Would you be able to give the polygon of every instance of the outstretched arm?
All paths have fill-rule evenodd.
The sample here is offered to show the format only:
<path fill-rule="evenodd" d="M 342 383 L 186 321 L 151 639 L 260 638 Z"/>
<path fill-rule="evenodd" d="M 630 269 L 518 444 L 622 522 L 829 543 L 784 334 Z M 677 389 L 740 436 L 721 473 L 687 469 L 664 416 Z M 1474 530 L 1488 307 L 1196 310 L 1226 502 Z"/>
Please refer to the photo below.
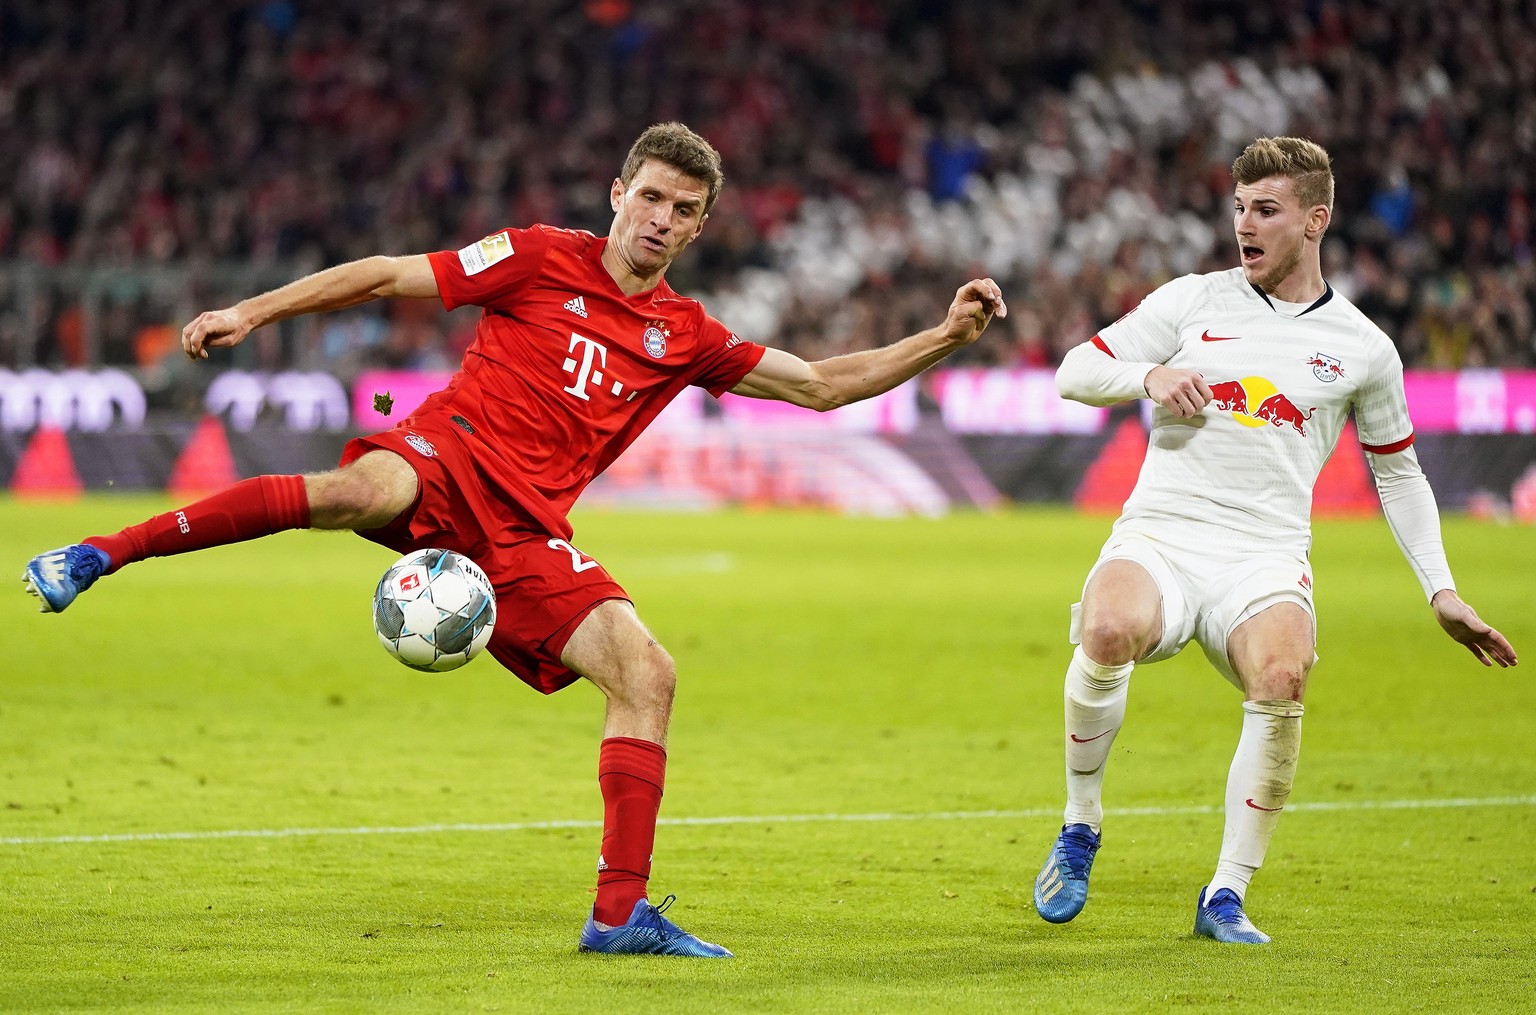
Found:
<path fill-rule="evenodd" d="M 379 256 L 366 258 L 326 269 L 225 309 L 203 312 L 183 329 L 183 349 L 192 360 L 207 358 L 209 348 L 227 348 L 239 344 L 251 331 L 266 324 L 304 314 L 342 309 L 383 297 L 435 298 L 439 293 L 437 282 L 426 254 L 397 257 Z"/>
<path fill-rule="evenodd" d="M 736 395 L 785 401 L 821 412 L 875 396 L 895 387 L 979 338 L 993 317 L 1008 314 L 999 287 L 991 278 L 970 281 L 958 290 L 942 323 L 887 346 L 809 363 L 783 350 L 768 349 L 756 367 L 730 390 Z"/>
<path fill-rule="evenodd" d="M 1386 519 L 1395 539 L 1430 600 L 1437 622 L 1452 638 L 1465 646 L 1484 665 L 1512 666 L 1518 662 L 1515 651 L 1504 636 L 1479 618 L 1475 611 L 1458 597 L 1443 547 L 1435 498 L 1412 447 L 1389 453 L 1368 453 L 1367 457 L 1374 476 Z"/>

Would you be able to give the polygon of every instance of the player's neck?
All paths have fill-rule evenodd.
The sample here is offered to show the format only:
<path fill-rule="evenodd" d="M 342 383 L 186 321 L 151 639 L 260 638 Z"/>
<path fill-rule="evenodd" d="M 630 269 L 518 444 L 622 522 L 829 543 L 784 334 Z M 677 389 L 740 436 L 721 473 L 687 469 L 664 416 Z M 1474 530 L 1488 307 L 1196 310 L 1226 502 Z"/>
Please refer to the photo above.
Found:
<path fill-rule="evenodd" d="M 654 289 L 661 281 L 665 275 L 666 265 L 648 276 L 640 273 L 626 261 L 611 241 L 603 249 L 601 259 L 603 265 L 613 279 L 615 283 L 626 296 L 634 296 Z"/>
<path fill-rule="evenodd" d="M 1320 272 L 1311 273 L 1298 271 L 1273 286 L 1267 285 L 1261 286 L 1267 294 L 1276 299 L 1287 303 L 1310 304 L 1320 298 L 1326 291 L 1326 286 Z"/>
<path fill-rule="evenodd" d="M 1257 284 L 1270 297 L 1287 303 L 1310 304 L 1323 296 L 1327 288 L 1321 272 L 1320 259 L 1317 255 L 1315 246 L 1310 245 L 1293 269 L 1278 281 L 1262 281 Z"/>

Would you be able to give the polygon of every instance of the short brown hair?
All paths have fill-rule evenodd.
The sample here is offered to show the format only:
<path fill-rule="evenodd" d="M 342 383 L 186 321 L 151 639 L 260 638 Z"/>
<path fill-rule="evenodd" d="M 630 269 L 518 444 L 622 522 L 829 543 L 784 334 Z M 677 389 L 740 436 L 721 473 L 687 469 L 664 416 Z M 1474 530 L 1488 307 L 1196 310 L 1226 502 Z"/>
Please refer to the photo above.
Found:
<path fill-rule="evenodd" d="M 680 122 L 667 122 L 653 125 L 643 132 L 629 150 L 620 174 L 620 180 L 628 186 L 647 159 L 655 159 L 707 185 L 708 191 L 704 212 L 708 212 L 718 196 L 724 181 L 719 154 L 708 141 Z"/>
<path fill-rule="evenodd" d="M 1292 180 L 1296 194 L 1304 209 L 1324 205 L 1331 214 L 1334 196 L 1334 181 L 1329 154 L 1323 147 L 1307 139 L 1295 137 L 1261 137 L 1251 142 L 1232 164 L 1232 174 L 1236 184 L 1249 185 L 1272 176 L 1283 176 Z"/>

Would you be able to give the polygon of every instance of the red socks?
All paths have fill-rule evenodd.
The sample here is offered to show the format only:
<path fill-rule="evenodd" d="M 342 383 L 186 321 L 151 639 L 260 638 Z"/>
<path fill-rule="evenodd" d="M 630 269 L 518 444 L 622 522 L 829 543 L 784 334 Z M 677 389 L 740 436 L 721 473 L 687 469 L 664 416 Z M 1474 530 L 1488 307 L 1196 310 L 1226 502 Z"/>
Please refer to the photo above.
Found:
<path fill-rule="evenodd" d="M 109 573 L 147 557 L 172 555 L 251 539 L 289 529 L 309 527 L 310 519 L 309 505 L 302 475 L 269 475 L 241 481 L 216 494 L 181 509 L 156 516 L 113 535 L 90 537 L 83 541 L 104 551 L 111 560 Z"/>
<path fill-rule="evenodd" d="M 663 789 L 666 760 L 664 747 L 649 741 L 624 737 L 605 738 L 600 747 L 599 780 L 605 808 L 596 900 L 593 912 L 594 920 L 613 927 L 627 923 L 636 901 L 646 896 L 657 817 Z"/>

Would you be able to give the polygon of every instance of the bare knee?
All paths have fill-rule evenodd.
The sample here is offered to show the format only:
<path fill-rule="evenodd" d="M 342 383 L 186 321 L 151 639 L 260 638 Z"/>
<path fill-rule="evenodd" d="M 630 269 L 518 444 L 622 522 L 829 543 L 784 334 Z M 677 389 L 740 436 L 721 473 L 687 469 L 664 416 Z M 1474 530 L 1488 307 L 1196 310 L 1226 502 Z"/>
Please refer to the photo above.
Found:
<path fill-rule="evenodd" d="M 1122 612 L 1092 611 L 1085 619 L 1081 637 L 1081 648 L 1093 661 L 1108 666 L 1122 665 L 1140 658 L 1148 653 L 1156 644 L 1158 618 L 1154 615 L 1145 615 Z"/>
<path fill-rule="evenodd" d="M 1250 701 L 1288 701 L 1302 702 L 1310 667 L 1298 659 L 1276 656 L 1263 660 L 1258 667 L 1244 676 L 1245 694 Z"/>
<path fill-rule="evenodd" d="M 1161 637 L 1163 621 L 1161 599 L 1158 588 L 1149 573 L 1140 564 L 1127 560 L 1115 559 L 1105 563 L 1091 578 L 1085 591 L 1082 616 L 1081 647 L 1092 660 L 1103 665 L 1118 666 L 1142 658 L 1154 648 Z"/>
<path fill-rule="evenodd" d="M 648 640 L 643 648 L 627 651 L 611 658 L 611 664 L 589 669 L 586 674 L 607 698 L 604 737 L 628 737 L 648 740 L 665 747 L 676 685 L 676 670 L 670 655 L 653 640 Z"/>
<path fill-rule="evenodd" d="M 629 707 L 669 711 L 674 700 L 677 679 L 675 663 L 669 653 L 658 643 L 651 641 L 630 658 L 618 661 L 612 672 L 595 676 L 594 681 L 611 700 Z"/>
<path fill-rule="evenodd" d="M 1136 641 L 1129 633 L 1121 629 L 1106 626 L 1084 629 L 1081 644 L 1083 650 L 1093 661 L 1106 666 L 1118 666 L 1134 660 L 1139 654 Z"/>
<path fill-rule="evenodd" d="M 608 699 L 604 735 L 642 738 L 665 745 L 676 684 L 676 668 L 671 656 L 647 630 L 629 602 L 615 599 L 602 602 L 582 621 L 562 651 L 561 662 L 596 685 Z"/>
<path fill-rule="evenodd" d="M 1314 659 L 1314 627 L 1310 613 L 1298 604 L 1286 602 L 1271 606 L 1239 625 L 1228 640 L 1228 656 L 1234 670 L 1241 678 L 1247 698 L 1252 701 L 1279 700 L 1301 701 L 1310 669 Z"/>

